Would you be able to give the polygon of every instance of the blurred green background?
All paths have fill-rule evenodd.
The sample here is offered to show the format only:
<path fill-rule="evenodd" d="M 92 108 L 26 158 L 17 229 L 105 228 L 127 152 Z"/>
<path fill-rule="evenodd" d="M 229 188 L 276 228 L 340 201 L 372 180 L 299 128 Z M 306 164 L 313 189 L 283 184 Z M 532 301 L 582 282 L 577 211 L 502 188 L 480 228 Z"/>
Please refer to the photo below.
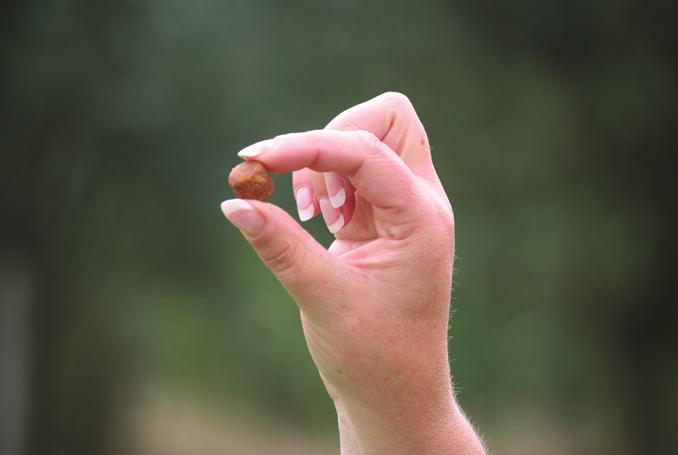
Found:
<path fill-rule="evenodd" d="M 672 281 L 676 240 L 670 214 L 675 205 L 675 171 L 669 163 L 678 146 L 675 2 L 627 0 L 357 2 L 172 0 L 160 1 L 23 0 L 3 2 L 0 24 L 1 201 L 0 222 L 0 454 L 337 454 L 333 409 L 306 350 L 295 305 L 220 213 L 219 202 L 231 195 L 226 179 L 241 146 L 285 132 L 320 128 L 341 110 L 391 89 L 408 94 L 429 132 L 437 168 L 456 211 L 457 250 L 451 354 L 460 401 L 494 452 L 507 454 L 670 453 L 675 450 L 678 415 L 678 379 Z M 293 212 L 289 175 L 283 175 L 273 202 Z M 316 219 L 307 226 L 325 245 L 331 237 Z"/>

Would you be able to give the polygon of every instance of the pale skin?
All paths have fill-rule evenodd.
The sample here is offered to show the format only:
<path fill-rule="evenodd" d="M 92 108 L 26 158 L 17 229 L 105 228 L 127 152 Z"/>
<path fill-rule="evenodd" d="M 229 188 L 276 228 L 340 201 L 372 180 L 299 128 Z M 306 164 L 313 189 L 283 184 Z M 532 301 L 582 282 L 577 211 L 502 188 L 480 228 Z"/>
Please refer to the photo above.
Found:
<path fill-rule="evenodd" d="M 236 226 L 297 303 L 308 348 L 337 411 L 342 455 L 403 454 L 485 454 L 483 445 L 454 399 L 448 356 L 448 330 L 454 250 L 454 221 L 452 209 L 434 168 L 426 132 L 409 100 L 399 93 L 387 93 L 342 112 L 322 130 L 286 134 L 251 145 L 238 153 L 244 159 L 261 161 L 272 173 L 293 173 L 293 186 L 301 221 L 321 214 L 336 239 L 326 250 L 286 212 L 271 204 L 234 198 L 221 204 L 225 216 Z"/>

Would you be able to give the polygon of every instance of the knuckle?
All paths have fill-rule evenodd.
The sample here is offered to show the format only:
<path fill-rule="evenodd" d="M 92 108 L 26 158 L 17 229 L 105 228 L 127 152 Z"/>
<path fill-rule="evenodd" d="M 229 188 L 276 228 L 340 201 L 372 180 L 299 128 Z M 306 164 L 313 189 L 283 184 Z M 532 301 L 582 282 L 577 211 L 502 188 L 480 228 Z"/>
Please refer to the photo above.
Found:
<path fill-rule="evenodd" d="M 433 235 L 442 240 L 454 237 L 455 225 L 454 214 L 446 197 L 442 197 L 432 194 L 428 189 L 424 187 L 424 195 L 419 194 L 417 206 L 420 207 L 419 218 L 427 220 L 424 231 L 428 232 L 429 235 Z"/>
<path fill-rule="evenodd" d="M 394 91 L 388 91 L 382 95 L 385 99 L 394 104 L 407 105 L 411 105 L 409 98 L 404 94 L 400 92 Z"/>
<path fill-rule="evenodd" d="M 356 134 L 364 149 L 371 154 L 381 154 L 384 149 L 384 145 L 380 139 L 376 135 L 369 131 L 359 130 Z"/>
<path fill-rule="evenodd" d="M 363 130 L 359 130 L 355 132 L 357 136 L 366 146 L 370 146 L 372 147 L 376 146 L 382 142 L 379 139 L 376 135 L 369 131 Z"/>
<path fill-rule="evenodd" d="M 308 133 L 306 137 L 310 144 L 313 151 L 314 158 L 313 158 L 312 162 L 308 164 L 307 168 L 312 168 L 317 162 L 321 156 L 327 155 L 330 150 L 326 140 L 324 140 L 322 131 L 315 130 Z"/>
<path fill-rule="evenodd" d="M 428 196 L 423 188 L 415 180 L 405 179 L 398 179 L 399 188 L 401 189 L 399 198 L 404 208 L 411 207 L 425 207 Z"/>
<path fill-rule="evenodd" d="M 433 222 L 432 224 L 437 227 L 441 233 L 443 233 L 447 236 L 452 236 L 454 232 L 455 225 L 454 218 L 452 211 L 446 204 L 438 203 L 440 204 L 436 204 L 432 214 L 430 215 Z"/>
<path fill-rule="evenodd" d="M 279 152 L 283 147 L 283 145 L 288 138 L 290 134 L 281 134 L 283 135 L 278 135 L 272 138 L 271 140 L 270 147 L 270 151 L 274 153 L 275 154 Z"/>
<path fill-rule="evenodd" d="M 387 92 L 383 95 L 386 100 L 391 106 L 394 111 L 399 112 L 405 112 L 413 110 L 413 106 L 409 98 L 404 94 L 399 92 L 391 91 L 392 92 Z"/>
<path fill-rule="evenodd" d="M 274 251 L 267 254 L 263 254 L 261 257 L 267 267 L 277 274 L 284 274 L 296 268 L 299 262 L 296 248 L 288 242 L 285 242 Z"/>

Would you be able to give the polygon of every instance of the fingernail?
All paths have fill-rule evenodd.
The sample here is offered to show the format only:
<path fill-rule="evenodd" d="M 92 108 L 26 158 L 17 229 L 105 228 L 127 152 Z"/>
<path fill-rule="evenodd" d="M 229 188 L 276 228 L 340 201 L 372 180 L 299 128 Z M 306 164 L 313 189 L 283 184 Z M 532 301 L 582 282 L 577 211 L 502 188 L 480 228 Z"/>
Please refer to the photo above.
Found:
<path fill-rule="evenodd" d="M 258 211 L 253 208 L 251 204 L 241 199 L 232 199 L 221 202 L 221 209 L 226 218 L 239 229 L 249 236 L 256 236 L 263 230 L 265 223 L 264 219 Z"/>
<path fill-rule="evenodd" d="M 314 210 L 313 197 L 311 190 L 307 187 L 300 187 L 297 191 L 295 196 L 300 220 L 303 222 L 308 220 L 312 218 L 314 214 Z"/>
<path fill-rule="evenodd" d="M 253 157 L 261 154 L 265 150 L 266 146 L 270 144 L 272 140 L 268 139 L 269 140 L 264 140 L 250 145 L 238 152 L 238 156 L 242 158 Z"/>
<path fill-rule="evenodd" d="M 335 208 L 339 208 L 345 203 L 346 197 L 346 193 L 343 185 L 343 181 L 341 177 L 337 173 L 333 172 L 324 173 L 324 178 L 326 187 L 331 205 Z"/>
<path fill-rule="evenodd" d="M 330 232 L 334 234 L 341 229 L 344 225 L 344 219 L 343 215 L 340 210 L 332 206 L 330 201 L 326 198 L 320 198 L 319 202 L 322 214 L 325 222 Z"/>

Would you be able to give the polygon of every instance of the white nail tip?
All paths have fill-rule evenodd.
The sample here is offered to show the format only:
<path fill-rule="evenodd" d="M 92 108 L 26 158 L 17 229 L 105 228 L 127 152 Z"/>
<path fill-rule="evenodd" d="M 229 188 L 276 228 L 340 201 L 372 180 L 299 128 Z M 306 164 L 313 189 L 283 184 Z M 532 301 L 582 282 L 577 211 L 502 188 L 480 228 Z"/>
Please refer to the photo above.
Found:
<path fill-rule="evenodd" d="M 309 220 L 314 216 L 314 208 L 313 204 L 312 204 L 307 207 L 303 209 L 298 209 L 299 217 L 302 222 Z"/>
<path fill-rule="evenodd" d="M 329 231 L 333 234 L 340 230 L 344 225 L 344 219 L 343 215 L 339 215 L 341 216 L 332 224 L 328 226 Z"/>
<path fill-rule="evenodd" d="M 258 155 L 263 152 L 265 147 L 273 141 L 271 139 L 267 139 L 255 143 L 248 146 L 241 150 L 237 155 L 242 158 L 249 157 L 253 157 Z"/>
<path fill-rule="evenodd" d="M 238 152 L 238 156 L 241 157 L 253 157 L 258 155 L 261 153 L 261 149 L 253 146 L 250 146 Z"/>
<path fill-rule="evenodd" d="M 333 208 L 339 208 L 345 203 L 346 199 L 346 192 L 344 188 L 341 188 L 335 195 L 329 196 L 330 202 Z"/>
<path fill-rule="evenodd" d="M 231 199 L 225 201 L 221 203 L 221 209 L 223 213 L 226 217 L 235 212 L 241 210 L 253 210 L 253 207 L 247 202 L 241 199 Z"/>

